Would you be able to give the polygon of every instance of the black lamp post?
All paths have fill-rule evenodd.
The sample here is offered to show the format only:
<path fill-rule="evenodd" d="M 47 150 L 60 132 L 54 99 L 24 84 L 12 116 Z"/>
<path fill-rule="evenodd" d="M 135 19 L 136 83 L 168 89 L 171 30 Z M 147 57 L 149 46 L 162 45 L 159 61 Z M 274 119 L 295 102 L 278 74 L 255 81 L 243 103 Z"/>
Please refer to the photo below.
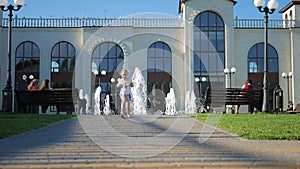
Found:
<path fill-rule="evenodd" d="M 287 110 L 292 110 L 293 108 L 293 101 L 291 101 L 290 96 L 290 84 L 289 82 L 290 80 L 293 76 L 293 72 L 289 72 L 288 74 L 284 72 L 283 71 L 282 76 L 283 78 L 287 79 L 287 92 L 288 102 L 288 106 Z"/>
<path fill-rule="evenodd" d="M 275 0 L 269 0 L 268 4 L 263 9 L 262 5 L 263 7 L 265 3 L 265 0 L 254 0 L 254 4 L 258 9 L 261 12 L 265 14 L 264 19 L 264 60 L 264 70 L 263 89 L 264 93 L 263 98 L 263 102 L 262 111 L 265 112 L 269 112 L 269 108 L 268 97 L 269 97 L 268 90 L 268 18 L 269 18 L 268 14 L 273 14 L 274 12 L 278 7 L 278 2 Z"/>
<path fill-rule="evenodd" d="M 3 91 L 2 111 L 4 111 L 8 112 L 12 111 L 12 94 L 11 75 L 11 70 L 12 72 L 11 65 L 11 45 L 12 47 L 11 42 L 12 34 L 11 27 L 12 21 L 13 11 L 17 11 L 21 9 L 21 8 L 25 3 L 25 1 L 23 0 L 14 0 L 14 2 L 17 6 L 16 7 L 11 4 L 7 6 L 8 0 L 0 0 L 0 7 L 3 12 L 7 11 L 9 12 L 8 16 L 9 16 L 8 37 L 8 56 L 7 75 L 7 82 Z"/>
<path fill-rule="evenodd" d="M 203 76 L 201 79 L 199 77 L 195 77 L 194 81 L 197 83 L 198 90 L 199 94 L 199 98 L 203 97 L 202 96 L 202 83 L 206 81 L 207 79 L 207 78 Z"/>
<path fill-rule="evenodd" d="M 232 69 L 225 68 L 224 71 L 225 75 L 228 75 L 229 77 L 229 88 L 231 88 L 231 79 L 232 75 L 236 72 L 236 68 L 234 67 L 230 68 Z"/>

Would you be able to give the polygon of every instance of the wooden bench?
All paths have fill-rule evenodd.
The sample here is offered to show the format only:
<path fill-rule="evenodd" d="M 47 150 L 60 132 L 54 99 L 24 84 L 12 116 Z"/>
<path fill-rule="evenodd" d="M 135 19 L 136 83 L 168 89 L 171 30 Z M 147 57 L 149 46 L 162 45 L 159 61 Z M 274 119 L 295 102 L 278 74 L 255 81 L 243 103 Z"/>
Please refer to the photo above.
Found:
<path fill-rule="evenodd" d="M 264 91 L 255 89 L 247 90 L 239 88 L 207 88 L 206 92 L 204 97 L 206 106 L 210 109 L 212 107 L 223 107 L 223 113 L 224 113 L 226 105 L 249 105 L 250 111 L 252 114 L 254 111 L 254 107 L 256 107 L 260 112 L 262 108 L 263 92 Z"/>
<path fill-rule="evenodd" d="M 74 107 L 75 106 L 73 105 L 78 103 L 78 89 L 65 88 L 61 88 L 61 89 L 48 90 L 36 91 L 21 91 L 15 90 L 15 95 L 17 106 L 17 110 L 25 113 L 27 109 L 26 110 L 27 106 L 42 106 L 42 111 L 44 114 L 47 110 L 48 106 L 56 106 L 57 110 L 57 115 L 60 111 L 64 111 L 70 114 L 75 111 Z"/>

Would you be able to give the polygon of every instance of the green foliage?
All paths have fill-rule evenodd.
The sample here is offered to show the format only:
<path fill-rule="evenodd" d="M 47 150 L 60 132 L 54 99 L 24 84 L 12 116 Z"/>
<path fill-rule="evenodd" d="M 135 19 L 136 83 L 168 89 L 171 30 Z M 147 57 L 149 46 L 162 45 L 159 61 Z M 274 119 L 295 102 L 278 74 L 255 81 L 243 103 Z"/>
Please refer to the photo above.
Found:
<path fill-rule="evenodd" d="M 74 117 L 76 116 L 71 115 L 48 115 L 28 114 L 8 113 L 0 113 L 0 139 L 21 133 L 40 128 L 59 121 Z"/>
<path fill-rule="evenodd" d="M 261 113 L 257 114 L 226 114 L 222 115 L 219 123 L 218 127 L 222 129 L 238 135 L 242 137 L 247 139 L 260 140 L 300 140 L 300 114 L 289 114 L 291 115 L 283 114 L 272 114 Z M 192 115 L 198 120 L 204 122 L 210 116 L 214 116 L 214 114 L 199 114 L 197 115 Z"/>

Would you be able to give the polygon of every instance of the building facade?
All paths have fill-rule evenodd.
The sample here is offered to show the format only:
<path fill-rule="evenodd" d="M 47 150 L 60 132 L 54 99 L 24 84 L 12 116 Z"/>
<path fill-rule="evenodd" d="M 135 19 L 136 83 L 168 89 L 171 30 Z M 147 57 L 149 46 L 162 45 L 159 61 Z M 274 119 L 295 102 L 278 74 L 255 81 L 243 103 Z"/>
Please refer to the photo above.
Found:
<path fill-rule="evenodd" d="M 118 78 L 118 72 L 124 68 L 128 69 L 131 76 L 137 66 L 141 71 L 147 83 L 147 89 L 150 105 L 156 109 L 164 109 L 159 103 L 165 100 L 152 101 L 156 98 L 164 98 L 171 88 L 174 88 L 177 102 L 177 109 L 184 109 L 187 101 L 187 93 L 193 92 L 199 97 L 208 86 L 217 87 L 241 87 L 247 78 L 253 79 L 255 88 L 262 88 L 263 74 L 263 67 L 264 21 L 255 19 L 239 19 L 233 17 L 233 8 L 237 1 L 230 0 L 216 1 L 202 0 L 179 0 L 179 12 L 184 17 L 176 18 L 143 18 L 139 17 L 111 19 L 89 18 L 14 18 L 12 24 L 12 82 L 13 90 L 25 90 L 31 75 L 41 80 L 50 79 L 53 88 L 72 87 L 83 89 L 90 107 L 93 107 L 94 93 L 97 86 L 102 85 L 102 99 L 107 94 L 115 93 L 113 79 Z M 288 107 L 289 100 L 296 104 L 300 103 L 300 98 L 297 94 L 300 90 L 300 79 L 296 72 L 300 72 L 299 63 L 300 50 L 296 47 L 300 45 L 300 0 L 294 0 L 281 9 L 282 19 L 276 20 L 269 20 L 269 37 L 268 46 L 270 109 L 272 109 L 272 91 L 279 84 L 284 91 L 284 110 Z M 8 57 L 7 59 L 8 19 L 3 17 L 6 13 L 0 13 L 0 18 L 4 18 L 0 21 L 0 61 L 0 68 L 1 90 L 6 86 L 7 67 Z M 282 72 L 293 72 L 293 76 L 290 80 L 290 87 L 288 91 L 287 79 L 281 77 Z M 224 73 L 224 69 L 235 67 L 237 71 L 229 76 Z M 100 74 L 102 70 L 106 71 L 105 75 Z M 2 104 L 3 94 L 0 98 Z"/>

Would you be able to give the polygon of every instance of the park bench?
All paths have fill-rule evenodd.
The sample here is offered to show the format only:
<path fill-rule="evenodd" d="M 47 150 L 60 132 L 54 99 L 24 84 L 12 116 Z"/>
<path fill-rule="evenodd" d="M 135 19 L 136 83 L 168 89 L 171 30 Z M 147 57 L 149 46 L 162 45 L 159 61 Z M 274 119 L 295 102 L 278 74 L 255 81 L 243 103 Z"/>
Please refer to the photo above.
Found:
<path fill-rule="evenodd" d="M 61 111 L 67 112 L 67 114 L 70 114 L 75 111 L 74 107 L 75 106 L 73 105 L 78 103 L 78 89 L 65 88 L 61 88 L 61 89 L 48 90 L 36 91 L 23 91 L 15 90 L 15 96 L 16 100 L 17 110 L 25 113 L 29 105 L 30 106 L 42 106 L 42 111 L 44 114 L 47 110 L 48 106 L 56 106 L 57 111 L 57 115 Z"/>
<path fill-rule="evenodd" d="M 249 90 L 245 89 L 237 88 L 209 88 L 209 86 L 206 90 L 204 98 L 205 100 L 206 107 L 210 109 L 213 107 L 221 107 L 223 108 L 223 112 L 224 114 L 226 105 L 247 105 L 249 106 L 249 110 L 252 114 L 254 111 L 254 107 L 261 111 L 262 108 L 263 92 L 262 90 L 254 89 Z"/>

